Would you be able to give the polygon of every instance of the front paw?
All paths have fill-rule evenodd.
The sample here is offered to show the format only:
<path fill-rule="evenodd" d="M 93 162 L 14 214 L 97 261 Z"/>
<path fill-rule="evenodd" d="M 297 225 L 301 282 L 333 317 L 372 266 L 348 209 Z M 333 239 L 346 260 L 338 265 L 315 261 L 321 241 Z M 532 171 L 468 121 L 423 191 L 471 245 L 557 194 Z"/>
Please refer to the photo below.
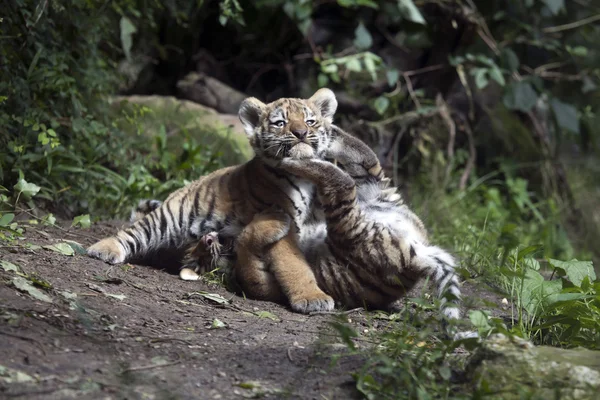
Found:
<path fill-rule="evenodd" d="M 335 304 L 333 298 L 323 292 L 316 292 L 310 295 L 298 296 L 298 298 L 290 299 L 290 305 L 293 311 L 301 313 L 306 314 L 313 312 L 326 311 L 332 311 Z"/>
<path fill-rule="evenodd" d="M 87 251 L 88 256 L 92 257 L 97 258 L 110 264 L 116 264 L 124 262 L 126 257 L 126 252 L 122 245 L 114 238 L 108 238 L 100 241 L 89 247 Z"/>

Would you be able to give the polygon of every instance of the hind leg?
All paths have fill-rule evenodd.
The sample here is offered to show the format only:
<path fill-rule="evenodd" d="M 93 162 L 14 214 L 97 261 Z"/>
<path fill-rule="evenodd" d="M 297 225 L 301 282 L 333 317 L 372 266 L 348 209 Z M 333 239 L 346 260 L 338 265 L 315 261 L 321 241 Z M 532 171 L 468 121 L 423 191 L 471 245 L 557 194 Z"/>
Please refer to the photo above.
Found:
<path fill-rule="evenodd" d="M 235 268 L 238 282 L 245 292 L 254 298 L 279 302 L 288 300 L 293 310 L 298 312 L 305 313 L 316 311 L 328 311 L 333 309 L 334 305 L 333 299 L 322 291 L 318 286 L 313 272 L 298 248 L 296 238 L 290 230 L 291 218 L 282 212 L 269 211 L 256 215 L 250 224 L 245 227 L 238 239 L 236 249 L 238 261 Z"/>

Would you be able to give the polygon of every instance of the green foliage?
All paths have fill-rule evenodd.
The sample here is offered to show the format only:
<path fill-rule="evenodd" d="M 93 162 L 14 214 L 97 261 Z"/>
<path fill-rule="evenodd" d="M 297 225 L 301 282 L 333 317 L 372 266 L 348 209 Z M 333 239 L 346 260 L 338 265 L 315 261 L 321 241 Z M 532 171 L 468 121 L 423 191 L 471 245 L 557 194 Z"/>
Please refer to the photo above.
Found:
<path fill-rule="evenodd" d="M 183 136 L 188 140 L 180 151 L 167 153 L 166 135 L 158 138 L 155 143 L 140 135 L 140 119 L 151 111 L 145 107 L 135 107 L 111 112 L 106 99 L 118 89 L 117 60 L 123 57 L 130 60 L 137 33 L 146 33 L 145 41 L 151 42 L 155 31 L 154 12 L 163 12 L 165 8 L 183 22 L 179 13 L 183 8 L 170 3 L 163 6 L 157 2 L 141 5 L 128 0 L 105 2 L 81 0 L 72 2 L 66 7 L 56 2 L 17 0 L 9 4 L 0 23 L 0 55 L 2 66 L 0 123 L 4 132 L 0 139 L 0 184 L 13 190 L 12 205 L 35 197 L 37 202 L 43 201 L 64 215 L 75 215 L 83 213 L 121 215 L 139 198 L 145 196 L 162 196 L 192 179 L 221 165 L 216 159 L 216 152 L 190 135 L 198 129 L 189 125 Z M 167 119 L 157 122 L 167 126 Z M 87 225 L 82 219 L 77 224 Z M 35 205 L 28 202 L 30 210 Z"/>
<path fill-rule="evenodd" d="M 406 310 L 414 308 L 412 312 L 405 311 L 395 314 L 377 313 L 373 318 L 379 329 L 369 329 L 370 333 L 360 335 L 347 321 L 339 320 L 331 324 L 349 351 L 349 355 L 360 354 L 366 357 L 364 366 L 353 374 L 358 391 L 367 399 L 417 399 L 457 397 L 455 392 L 457 385 L 451 381 L 456 364 L 452 354 L 459 342 L 439 340 L 437 332 L 441 322 L 429 312 L 433 310 L 419 299 L 415 299 L 407 304 Z M 364 343 L 361 339 L 366 340 L 368 345 L 357 346 Z"/>

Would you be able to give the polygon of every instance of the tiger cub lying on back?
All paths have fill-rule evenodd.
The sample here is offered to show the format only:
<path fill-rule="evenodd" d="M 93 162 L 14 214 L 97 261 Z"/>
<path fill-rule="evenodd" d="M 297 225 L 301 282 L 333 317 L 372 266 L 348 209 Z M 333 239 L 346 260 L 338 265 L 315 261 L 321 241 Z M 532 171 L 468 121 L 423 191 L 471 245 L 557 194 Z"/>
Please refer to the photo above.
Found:
<path fill-rule="evenodd" d="M 282 98 L 267 105 L 254 98 L 246 99 L 241 105 L 239 115 L 256 155 L 253 159 L 242 165 L 224 168 L 207 175 L 172 193 L 164 203 L 149 203 L 146 215 L 115 235 L 95 243 L 88 250 L 89 255 L 114 264 L 141 257 L 152 251 L 163 248 L 186 249 L 193 253 L 199 238 L 212 231 L 219 231 L 220 235 L 232 239 L 258 214 L 273 207 L 283 210 L 292 220 L 293 226 L 280 241 L 282 247 L 287 246 L 291 255 L 285 269 L 276 270 L 275 275 L 287 301 L 296 312 L 307 312 L 333 309 L 333 299 L 318 287 L 315 276 L 297 247 L 298 237 L 310 221 L 315 218 L 312 205 L 315 195 L 314 185 L 310 181 L 297 177 L 277 168 L 277 163 L 283 159 L 322 158 L 334 156 L 329 153 L 339 147 L 335 143 L 340 140 L 330 125 L 338 104 L 332 91 L 322 88 L 309 99 Z"/>
<path fill-rule="evenodd" d="M 389 180 L 383 179 L 379 167 L 369 169 L 378 172 L 374 177 L 365 170 L 358 180 L 332 163 L 315 158 L 295 160 L 285 158 L 276 165 L 287 173 L 315 184 L 322 216 L 305 227 L 299 235 L 299 248 L 315 274 L 319 287 L 332 296 L 338 304 L 347 307 L 363 306 L 384 309 L 411 289 L 420 278 L 429 277 L 436 284 L 438 295 L 442 297 L 442 311 L 447 318 L 459 318 L 459 308 L 446 299 L 458 300 L 460 295 L 453 257 L 443 250 L 428 244 L 427 233 L 420 219 L 404 205 L 399 194 L 388 186 Z M 285 243 L 278 240 L 289 232 L 290 219 L 283 211 L 269 210 L 256 215 L 251 223 L 245 227 L 234 243 L 236 256 L 220 253 L 219 232 L 210 232 L 210 242 L 201 240 L 197 248 L 211 251 L 200 251 L 195 263 L 196 269 L 214 262 L 222 266 L 235 263 L 233 270 L 237 282 L 247 295 L 265 297 L 263 293 L 270 293 L 274 301 L 282 296 L 281 290 L 272 272 L 284 268 L 293 260 L 289 258 L 290 250 Z M 337 160 L 347 169 L 357 173 L 356 166 L 367 165 L 377 159 L 374 153 L 357 139 L 347 136 L 345 141 L 337 141 L 336 146 L 346 143 L 346 147 L 334 150 Z M 348 135 L 338 131 L 338 136 Z"/>

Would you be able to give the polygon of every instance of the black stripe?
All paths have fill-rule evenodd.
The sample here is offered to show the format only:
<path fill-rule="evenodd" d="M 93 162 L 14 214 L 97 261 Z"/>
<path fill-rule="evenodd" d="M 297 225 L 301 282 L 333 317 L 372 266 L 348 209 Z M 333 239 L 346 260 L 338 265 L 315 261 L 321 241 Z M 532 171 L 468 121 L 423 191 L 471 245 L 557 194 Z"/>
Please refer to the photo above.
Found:
<path fill-rule="evenodd" d="M 135 250 L 134 243 L 133 245 L 130 241 L 119 238 L 119 240 L 123 246 L 124 248 L 126 244 L 129 250 L 129 254 L 131 255 L 135 254 Z"/>
<path fill-rule="evenodd" d="M 416 252 L 413 246 L 411 245 L 410 244 L 409 253 L 411 258 L 414 258 L 416 256 Z"/>
<path fill-rule="evenodd" d="M 177 221 L 175 220 L 174 216 L 170 207 L 170 203 L 168 203 L 167 202 L 166 207 L 168 214 L 171 219 L 173 228 L 174 228 L 174 232 L 175 234 L 176 233 L 178 229 L 175 229 L 178 225 Z M 171 241 L 173 241 L 175 245 L 176 240 L 176 236 L 177 235 L 173 234 L 169 239 L 169 246 L 171 243 Z"/>
<path fill-rule="evenodd" d="M 162 208 L 159 210 L 160 218 L 160 242 L 162 243 L 163 238 L 167 229 L 168 223 L 164 212 L 164 208 Z"/>
<path fill-rule="evenodd" d="M 145 233 L 148 244 L 150 243 L 151 235 L 151 228 L 149 224 L 148 218 L 145 218 L 140 221 L 140 225 Z"/>

